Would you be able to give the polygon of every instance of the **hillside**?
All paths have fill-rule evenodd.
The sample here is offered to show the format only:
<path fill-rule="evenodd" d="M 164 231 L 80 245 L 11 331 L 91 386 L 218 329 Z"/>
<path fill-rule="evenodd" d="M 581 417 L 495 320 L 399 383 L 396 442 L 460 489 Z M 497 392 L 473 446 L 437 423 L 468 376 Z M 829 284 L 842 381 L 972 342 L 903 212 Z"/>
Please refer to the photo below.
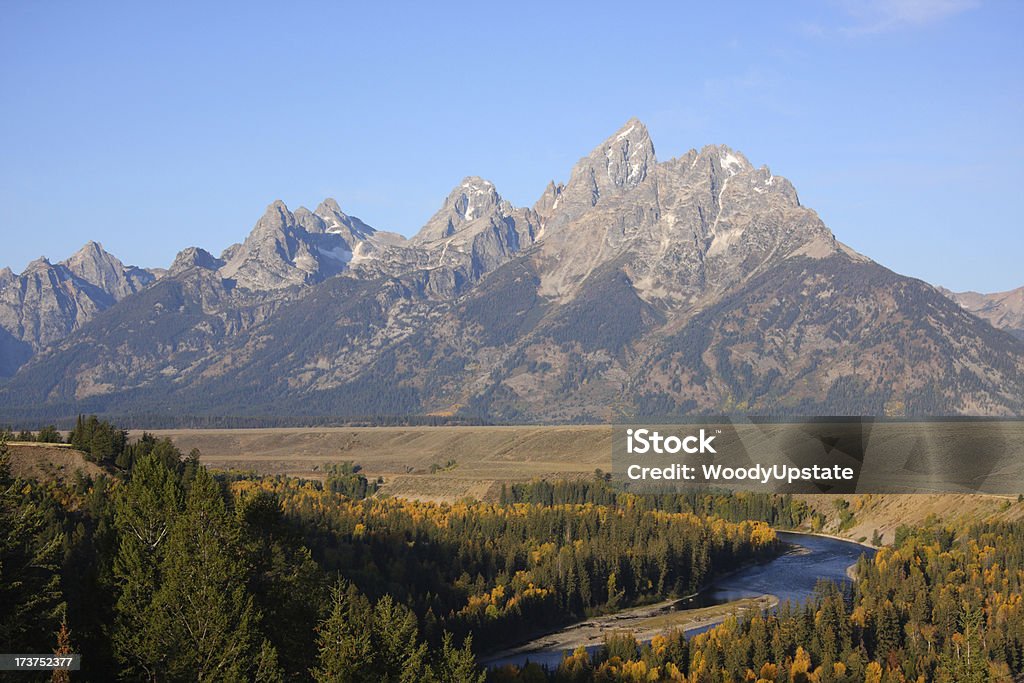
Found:
<path fill-rule="evenodd" d="M 442 414 L 516 423 L 604 422 L 616 416 L 745 413 L 776 415 L 1024 415 L 1024 341 L 970 314 L 929 284 L 894 273 L 841 243 L 786 180 L 724 145 L 709 145 L 660 162 L 645 126 L 634 118 L 577 163 L 565 183 L 551 183 L 532 208 L 515 207 L 488 181 L 471 175 L 457 185 L 418 234 L 409 240 L 373 228 L 327 199 L 314 211 L 273 202 L 245 240 L 216 257 L 193 246 L 181 252 L 168 273 L 130 294 L 124 289 L 34 354 L 11 331 L 0 343 L 7 368 L 22 367 L 0 389 L 0 412 L 13 421 L 66 420 L 83 411 L 173 424 L 183 416 L 264 416 L 285 419 Z"/>
<path fill-rule="evenodd" d="M 9 443 L 11 472 L 14 477 L 25 479 L 50 480 L 55 479 L 64 480 L 72 478 L 79 471 L 88 476 L 94 477 L 104 473 L 103 469 L 97 464 L 86 459 L 85 454 L 68 446 L 49 444 L 21 443 Z"/>
<path fill-rule="evenodd" d="M 989 322 L 995 327 L 1006 330 L 1024 340 L 1024 286 L 1010 291 L 986 294 L 975 292 L 951 292 L 947 290 L 943 290 L 947 295 L 966 309 L 981 318 Z"/>

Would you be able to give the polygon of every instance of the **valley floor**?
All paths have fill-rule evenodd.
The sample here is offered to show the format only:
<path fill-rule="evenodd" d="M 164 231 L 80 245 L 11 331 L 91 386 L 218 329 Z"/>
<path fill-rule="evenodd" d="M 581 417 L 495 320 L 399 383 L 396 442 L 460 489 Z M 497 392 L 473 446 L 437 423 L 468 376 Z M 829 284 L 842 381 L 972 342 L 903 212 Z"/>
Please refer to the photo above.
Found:
<path fill-rule="evenodd" d="M 309 428 L 158 430 L 155 435 L 171 437 L 183 452 L 198 448 L 207 467 L 251 471 L 323 480 L 326 465 L 348 461 L 358 463 L 369 479 L 384 478 L 383 493 L 398 497 L 437 502 L 452 502 L 467 498 L 497 502 L 502 484 L 533 479 L 574 479 L 594 477 L 595 469 L 611 470 L 612 428 L 606 425 L 545 426 Z M 1024 505 L 1014 497 L 963 493 L 929 494 L 860 494 L 843 496 L 854 516 L 843 525 L 835 494 L 796 495 L 824 517 L 824 525 L 813 530 L 860 542 L 872 542 L 876 529 L 884 542 L 891 542 L 898 526 L 921 524 L 931 517 L 952 522 L 1024 519 Z"/>

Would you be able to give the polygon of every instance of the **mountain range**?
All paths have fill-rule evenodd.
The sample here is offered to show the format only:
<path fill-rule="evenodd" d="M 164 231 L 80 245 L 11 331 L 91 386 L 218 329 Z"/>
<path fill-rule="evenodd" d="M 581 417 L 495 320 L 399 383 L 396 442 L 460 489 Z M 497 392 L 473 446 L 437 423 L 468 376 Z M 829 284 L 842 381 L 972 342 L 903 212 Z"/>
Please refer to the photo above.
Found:
<path fill-rule="evenodd" d="M 1010 291 L 985 294 L 971 291 L 956 293 L 940 287 L 940 290 L 963 307 L 998 328 L 1007 330 L 1019 338 L 1024 339 L 1024 286 Z"/>
<path fill-rule="evenodd" d="M 814 211 L 801 204 L 793 184 L 728 147 L 712 145 L 660 162 L 645 125 L 633 118 L 576 164 L 565 183 L 550 183 L 532 207 L 515 207 L 488 180 L 468 176 L 457 185 L 413 238 L 374 229 L 327 199 L 312 211 L 273 202 L 244 241 L 215 256 L 195 246 L 181 251 L 167 271 L 127 267 L 92 241 L 64 263 L 36 260 L 20 275 L 0 270 L 0 413 L 13 421 L 66 419 L 82 411 L 112 415 L 329 417 L 437 415 L 534 422 L 603 421 L 621 416 L 744 413 L 772 415 L 1021 415 L 1024 411 L 1024 289 L 1001 295 L 954 294 L 893 272 L 839 242 Z"/>

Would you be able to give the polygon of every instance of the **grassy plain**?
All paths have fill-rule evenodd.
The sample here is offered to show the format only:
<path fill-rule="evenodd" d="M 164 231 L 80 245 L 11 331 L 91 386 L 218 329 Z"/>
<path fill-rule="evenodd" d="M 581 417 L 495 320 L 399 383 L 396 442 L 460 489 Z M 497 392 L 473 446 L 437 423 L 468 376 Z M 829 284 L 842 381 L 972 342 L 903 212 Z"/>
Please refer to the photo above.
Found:
<path fill-rule="evenodd" d="M 386 491 L 392 495 L 434 501 L 454 501 L 467 496 L 482 500 L 497 500 L 502 482 L 525 481 L 535 478 L 561 479 L 593 476 L 595 468 L 610 470 L 612 429 L 606 426 L 515 426 L 507 427 L 398 427 L 212 430 L 170 430 L 153 432 L 158 436 L 170 436 L 184 453 L 196 447 L 202 452 L 202 462 L 211 468 L 244 470 L 322 480 L 326 464 L 350 461 L 360 464 L 368 478 L 384 477 Z"/>
<path fill-rule="evenodd" d="M 557 479 L 590 478 L 596 468 L 610 472 L 612 431 L 610 426 L 490 426 L 486 427 L 398 427 L 258 429 L 180 429 L 154 432 L 159 436 L 170 436 L 184 452 L 197 447 L 206 466 L 316 479 L 323 479 L 325 465 L 346 461 L 358 462 L 370 478 L 383 477 L 385 493 L 400 497 L 449 503 L 467 497 L 483 500 L 497 500 L 502 482 L 525 481 L 537 478 Z M 929 517 L 951 521 L 978 521 L 989 518 L 1024 519 L 1024 505 L 1014 496 L 996 496 L 967 493 L 937 493 L 933 494 L 862 494 L 845 496 L 853 513 L 853 522 L 842 529 L 835 495 L 797 495 L 828 519 L 821 531 L 852 539 L 871 539 L 876 528 L 888 543 L 899 525 L 924 523 Z M 907 425 L 882 426 L 881 436 L 907 434 Z"/>

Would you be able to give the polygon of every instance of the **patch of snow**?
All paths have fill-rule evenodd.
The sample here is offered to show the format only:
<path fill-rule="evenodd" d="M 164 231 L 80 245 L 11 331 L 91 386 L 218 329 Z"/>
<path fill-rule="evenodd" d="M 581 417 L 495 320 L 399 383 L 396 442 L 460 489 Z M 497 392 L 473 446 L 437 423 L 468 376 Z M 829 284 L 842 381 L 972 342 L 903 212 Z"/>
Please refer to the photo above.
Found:
<path fill-rule="evenodd" d="M 345 232 L 345 227 L 336 219 L 332 217 L 329 221 L 328 227 L 326 228 L 326 232 L 332 234 L 339 234 Z"/>
<path fill-rule="evenodd" d="M 321 255 L 343 263 L 347 263 L 353 260 L 353 253 L 345 249 L 341 246 L 337 246 L 332 249 L 317 249 Z"/>
<path fill-rule="evenodd" d="M 734 175 L 744 168 L 741 160 L 730 152 L 727 152 L 720 158 L 723 169 L 729 171 L 730 175 Z"/>
<path fill-rule="evenodd" d="M 635 124 L 626 130 L 621 133 L 616 137 L 616 141 L 620 141 L 627 137 L 635 128 Z"/>
<path fill-rule="evenodd" d="M 714 234 L 718 225 L 721 215 L 724 210 L 722 202 L 725 192 L 729 182 L 729 178 L 726 178 L 719 192 L 717 200 L 718 210 L 710 231 L 713 235 Z"/>

